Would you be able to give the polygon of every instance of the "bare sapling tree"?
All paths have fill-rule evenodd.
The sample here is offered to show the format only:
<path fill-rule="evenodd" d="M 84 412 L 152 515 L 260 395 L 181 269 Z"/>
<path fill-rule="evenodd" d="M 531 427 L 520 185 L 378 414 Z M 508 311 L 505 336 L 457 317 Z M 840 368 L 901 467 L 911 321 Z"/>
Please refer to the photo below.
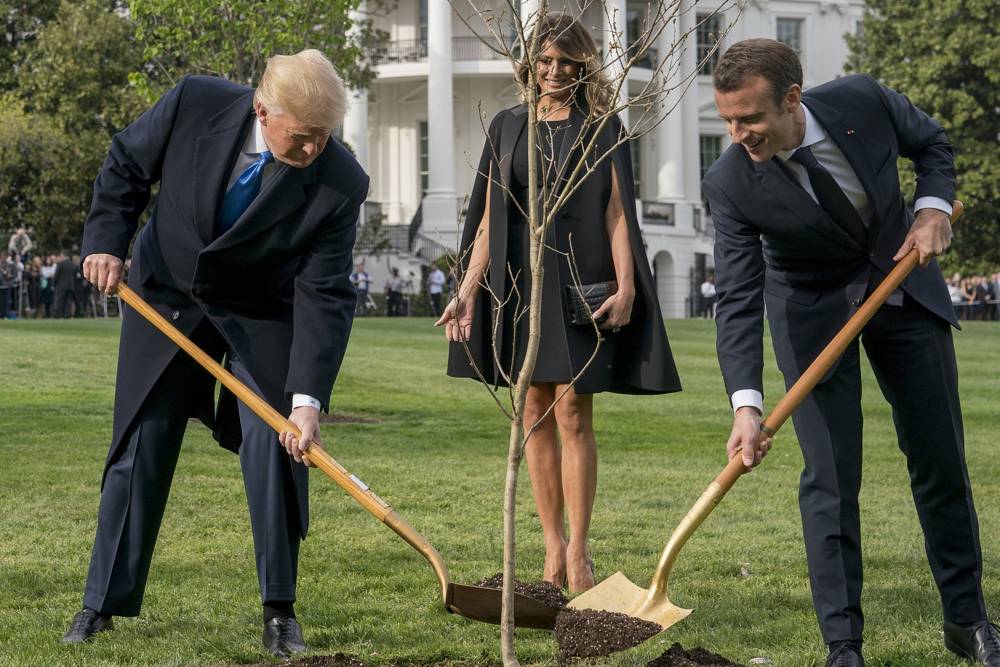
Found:
<path fill-rule="evenodd" d="M 605 335 L 593 317 L 594 349 L 588 360 L 535 423 L 524 423 L 526 398 L 536 366 L 542 333 L 541 314 L 546 253 L 554 253 L 566 266 L 574 290 L 582 287 L 575 254 L 588 248 L 573 249 L 571 234 L 568 248 L 560 249 L 547 241 L 557 215 L 600 166 L 625 145 L 651 132 L 673 112 L 695 81 L 701 65 L 714 55 L 719 43 L 739 18 L 746 0 L 715 0 L 705 8 L 696 0 L 650 0 L 635 34 L 623 36 L 626 18 L 609 3 L 596 0 L 539 0 L 534 11 L 524 13 L 520 0 L 475 0 L 449 0 L 458 18 L 488 48 L 511 65 L 518 96 L 527 108 L 526 144 L 538 150 L 527 150 L 527 191 L 525 207 L 492 168 L 477 171 L 490 188 L 501 188 L 508 202 L 526 220 L 529 239 L 527 294 L 521 294 L 519 268 L 508 263 L 504 268 L 511 289 L 499 294 L 488 281 L 489 269 L 483 270 L 478 288 L 491 300 L 492 363 L 507 389 L 504 397 L 486 377 L 494 374 L 477 367 L 467 341 L 462 341 L 466 356 L 480 380 L 510 422 L 507 463 L 503 503 L 503 576 L 501 634 L 501 653 L 505 667 L 518 665 L 514 647 L 515 510 L 518 476 L 527 441 L 594 361 Z M 582 22 L 589 18 L 601 25 L 587 26 L 604 46 L 600 66 L 586 69 L 574 86 L 607 79 L 612 90 L 607 108 L 578 108 L 583 121 L 568 151 L 559 146 L 552 129 L 539 119 L 540 93 L 537 62 L 554 39 L 540 40 L 538 28 L 550 13 L 568 13 Z M 703 51 L 688 70 L 683 67 L 682 52 L 696 49 L 694 31 L 717 16 L 723 16 L 724 30 L 712 36 L 715 47 Z M 493 166 L 512 161 L 512 154 L 503 155 L 487 128 L 487 119 L 480 105 L 480 118 Z M 454 269 L 461 285 L 474 243 L 454 258 Z M 505 311 L 512 313 L 514 341 L 498 337 Z M 522 358 L 516 336 L 523 318 L 527 318 L 527 337 Z M 634 80 L 630 91 L 630 73 L 640 65 L 651 72 Z M 680 28 L 682 14 L 697 15 L 686 31 Z M 560 155 L 573 156 L 561 165 Z M 645 257 L 634 257 L 635 262 L 646 261 Z M 619 119 L 627 114 L 627 124 Z"/>

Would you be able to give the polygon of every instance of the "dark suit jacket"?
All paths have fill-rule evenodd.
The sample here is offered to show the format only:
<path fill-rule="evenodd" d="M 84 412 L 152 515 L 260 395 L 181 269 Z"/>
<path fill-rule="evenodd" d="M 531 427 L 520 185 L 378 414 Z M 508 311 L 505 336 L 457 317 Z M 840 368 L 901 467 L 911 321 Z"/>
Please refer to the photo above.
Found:
<path fill-rule="evenodd" d="M 762 326 L 765 302 L 778 365 L 789 381 L 803 372 L 863 301 L 871 277 L 875 283 L 892 269 L 893 259 L 914 219 L 900 192 L 897 157 L 912 159 L 917 177 L 917 196 L 937 196 L 951 203 L 956 190 L 952 151 L 942 127 L 903 96 L 865 75 L 851 75 L 806 91 L 802 100 L 849 161 L 870 200 L 873 214 L 864 248 L 849 235 L 778 165 L 778 156 L 763 164 L 753 163 L 743 146 L 732 144 L 706 174 L 703 185 L 716 231 L 715 264 L 718 296 L 717 319 L 719 360 L 728 394 L 740 389 L 762 390 Z M 905 293 L 934 314 L 957 325 L 942 274 L 935 261 L 926 268 L 917 268 L 902 285 Z"/>
<path fill-rule="evenodd" d="M 160 187 L 152 215 L 135 242 L 129 285 L 188 336 L 207 318 L 243 362 L 271 405 L 287 415 L 292 392 L 312 395 L 326 408 L 346 348 L 356 297 L 349 280 L 358 213 L 368 191 L 368 177 L 345 148 L 332 139 L 311 166 L 300 170 L 278 162 L 277 172 L 230 231 L 216 239 L 213 230 L 228 178 L 252 123 L 252 90 L 215 77 L 187 77 L 113 140 L 108 157 L 95 184 L 92 208 L 85 224 L 82 256 L 105 252 L 124 259 L 154 183 Z M 129 309 L 122 324 L 111 461 L 141 403 L 176 352 L 178 347 Z M 192 379 L 190 390 L 198 396 L 197 416 L 213 428 L 221 443 L 235 450 L 241 439 L 235 400 L 225 391 L 213 415 L 211 378 L 208 374 Z M 297 476 L 306 474 L 303 466 L 293 466 Z"/>
<path fill-rule="evenodd" d="M 79 265 L 67 258 L 63 260 L 56 265 L 56 271 L 53 277 L 53 286 L 56 291 L 74 290 L 75 286 L 75 275 L 79 269 Z"/>

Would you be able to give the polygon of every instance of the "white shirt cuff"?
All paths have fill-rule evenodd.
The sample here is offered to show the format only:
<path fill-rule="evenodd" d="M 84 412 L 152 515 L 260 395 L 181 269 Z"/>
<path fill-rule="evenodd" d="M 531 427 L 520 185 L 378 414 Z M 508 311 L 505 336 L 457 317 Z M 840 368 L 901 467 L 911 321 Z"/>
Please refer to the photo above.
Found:
<path fill-rule="evenodd" d="M 952 205 L 948 202 L 941 198 L 932 196 L 924 196 L 915 200 L 914 209 L 915 212 L 925 208 L 932 208 L 943 212 L 950 216 L 953 212 Z"/>
<path fill-rule="evenodd" d="M 314 408 L 318 410 L 321 409 L 321 405 L 320 401 L 308 395 L 295 393 L 292 397 L 292 409 L 305 406 Z"/>
<path fill-rule="evenodd" d="M 733 392 L 731 399 L 734 412 L 743 407 L 750 406 L 755 407 L 763 415 L 763 397 L 760 391 L 752 389 L 743 389 Z"/>

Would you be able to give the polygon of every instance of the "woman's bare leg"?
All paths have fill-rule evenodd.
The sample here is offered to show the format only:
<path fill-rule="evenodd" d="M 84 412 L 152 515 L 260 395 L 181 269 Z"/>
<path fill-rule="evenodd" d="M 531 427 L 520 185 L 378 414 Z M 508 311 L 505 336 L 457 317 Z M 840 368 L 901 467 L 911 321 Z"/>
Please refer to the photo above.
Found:
<path fill-rule="evenodd" d="M 562 490 L 567 510 L 569 526 L 569 541 L 566 554 L 566 565 L 569 589 L 575 592 L 587 590 L 595 585 L 588 545 L 588 536 L 597 485 L 597 450 L 593 427 L 592 394 L 578 394 L 571 388 L 555 407 L 556 422 L 562 445 Z M 565 389 L 565 385 L 557 385 L 555 390 L 557 397 Z"/>
<path fill-rule="evenodd" d="M 533 494 L 542 527 L 546 551 L 543 580 L 563 587 L 566 576 L 566 546 L 564 522 L 564 504 L 561 474 L 561 458 L 554 414 L 550 413 L 529 438 L 525 450 Z M 526 431 L 545 413 L 555 398 L 554 384 L 531 384 L 526 398 L 524 424 Z"/>

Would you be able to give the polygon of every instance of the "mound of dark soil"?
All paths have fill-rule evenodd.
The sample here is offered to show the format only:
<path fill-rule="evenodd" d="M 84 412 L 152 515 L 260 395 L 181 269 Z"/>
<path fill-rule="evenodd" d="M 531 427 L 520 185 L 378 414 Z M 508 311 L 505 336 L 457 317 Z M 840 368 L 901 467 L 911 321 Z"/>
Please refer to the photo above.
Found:
<path fill-rule="evenodd" d="M 562 609 L 567 605 L 568 601 L 557 585 L 547 582 L 538 582 L 526 583 L 515 579 L 514 584 L 515 592 L 534 599 L 551 608 Z M 502 571 L 473 585 L 477 586 L 497 589 L 502 588 L 503 576 Z"/>
<path fill-rule="evenodd" d="M 342 653 L 337 653 L 330 656 L 312 656 L 301 658 L 287 660 L 279 663 L 268 662 L 258 663 L 253 665 L 223 666 L 221 667 L 366 667 L 365 664 L 356 658 Z"/>
<path fill-rule="evenodd" d="M 646 667 L 742 667 L 744 666 L 733 662 L 721 656 L 711 653 L 699 646 L 687 652 L 679 643 L 674 643 L 670 648 L 658 657 L 647 663 Z"/>
<path fill-rule="evenodd" d="M 662 631 L 661 625 L 619 613 L 585 609 L 581 610 L 566 610 L 558 614 L 556 621 L 555 634 L 562 658 L 604 656 L 633 647 Z"/>

